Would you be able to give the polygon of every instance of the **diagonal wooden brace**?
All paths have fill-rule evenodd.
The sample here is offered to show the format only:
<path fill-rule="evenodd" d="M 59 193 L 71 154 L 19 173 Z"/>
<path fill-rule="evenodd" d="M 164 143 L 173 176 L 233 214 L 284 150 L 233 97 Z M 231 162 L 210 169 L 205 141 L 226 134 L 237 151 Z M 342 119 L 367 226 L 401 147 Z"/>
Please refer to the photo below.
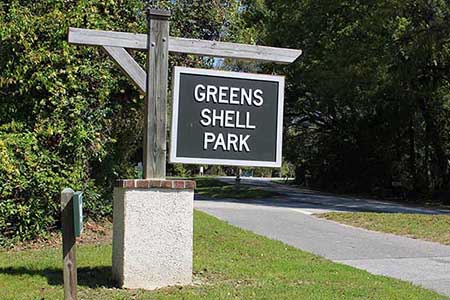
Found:
<path fill-rule="evenodd" d="M 123 48 L 119 47 L 103 46 L 106 51 L 115 61 L 119 66 L 125 73 L 137 86 L 144 95 L 146 91 L 146 73 L 141 67 L 127 51 Z"/>

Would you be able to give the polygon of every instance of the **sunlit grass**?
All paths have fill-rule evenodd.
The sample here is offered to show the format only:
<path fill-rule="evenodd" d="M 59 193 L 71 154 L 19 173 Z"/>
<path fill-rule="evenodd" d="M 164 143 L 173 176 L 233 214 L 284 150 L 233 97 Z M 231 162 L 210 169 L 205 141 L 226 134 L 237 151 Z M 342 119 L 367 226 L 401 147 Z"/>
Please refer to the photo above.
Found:
<path fill-rule="evenodd" d="M 392 299 L 419 300 L 448 299 L 435 293 L 402 281 L 374 275 L 345 265 L 337 264 L 286 245 L 231 226 L 224 222 L 200 212 L 195 212 L 194 225 L 194 285 L 186 287 L 173 287 L 156 291 L 128 290 L 115 289 L 111 277 L 111 245 L 107 243 L 92 245 L 80 245 L 77 250 L 78 267 L 79 299 L 97 299 L 101 300 L 120 299 L 243 299 L 265 299 L 364 300 L 388 300 Z M 0 300 L 63 299 L 62 280 L 62 254 L 59 248 L 52 247 L 43 249 L 6 252 L 0 252 Z"/>
<path fill-rule="evenodd" d="M 318 216 L 345 224 L 372 230 L 406 236 L 414 238 L 437 242 L 446 245 L 450 245 L 450 215 L 435 215 L 413 214 L 391 213 L 368 213 L 356 212 L 348 213 L 334 212 L 318 215 Z"/>

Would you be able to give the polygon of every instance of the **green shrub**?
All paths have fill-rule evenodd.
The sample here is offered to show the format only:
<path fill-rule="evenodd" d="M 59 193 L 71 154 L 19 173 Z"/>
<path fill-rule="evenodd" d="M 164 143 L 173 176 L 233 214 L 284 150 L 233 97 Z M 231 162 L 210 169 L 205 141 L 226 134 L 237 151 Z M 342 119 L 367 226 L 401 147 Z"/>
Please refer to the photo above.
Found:
<path fill-rule="evenodd" d="M 58 191 L 57 187 L 66 184 L 60 173 L 58 157 L 47 150 L 42 148 L 36 136 L 32 133 L 10 133 L 0 132 L 0 183 L 0 224 L 0 244 L 5 244 L 8 239 L 19 237 L 26 239 L 43 234 L 55 223 L 57 203 L 53 200 Z"/>

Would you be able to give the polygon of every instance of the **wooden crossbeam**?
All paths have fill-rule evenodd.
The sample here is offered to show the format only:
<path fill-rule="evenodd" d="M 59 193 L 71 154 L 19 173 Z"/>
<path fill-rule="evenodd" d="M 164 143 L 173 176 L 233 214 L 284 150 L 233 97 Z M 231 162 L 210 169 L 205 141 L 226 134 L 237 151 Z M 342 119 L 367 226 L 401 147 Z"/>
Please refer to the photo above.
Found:
<path fill-rule="evenodd" d="M 186 53 L 198 55 L 217 57 L 241 59 L 254 60 L 265 62 L 287 63 L 291 63 L 297 59 L 301 54 L 301 50 L 300 50 L 253 45 L 233 43 L 210 41 L 206 40 L 170 37 L 169 42 L 169 51 L 176 53 Z"/>
<path fill-rule="evenodd" d="M 212 41 L 185 38 L 169 37 L 169 51 L 176 53 L 185 53 L 206 56 L 241 59 L 254 60 L 266 62 L 285 63 L 292 63 L 302 54 L 302 50 L 252 45 Z M 139 49 L 143 50 L 147 49 L 148 38 L 146 34 L 141 34 L 121 32 L 96 30 L 76 28 L 69 28 L 69 35 L 68 39 L 69 43 L 77 44 L 124 48 Z"/>

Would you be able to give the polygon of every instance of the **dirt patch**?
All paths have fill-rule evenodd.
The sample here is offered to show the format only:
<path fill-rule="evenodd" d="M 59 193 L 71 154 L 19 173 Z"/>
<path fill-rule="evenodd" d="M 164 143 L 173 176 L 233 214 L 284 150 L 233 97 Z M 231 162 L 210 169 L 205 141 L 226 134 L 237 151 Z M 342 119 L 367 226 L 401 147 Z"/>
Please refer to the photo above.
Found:
<path fill-rule="evenodd" d="M 83 232 L 79 238 L 77 238 L 77 244 L 102 244 L 111 243 L 112 239 L 112 223 L 110 219 L 105 219 L 97 222 L 90 220 L 86 221 L 84 224 Z M 19 243 L 12 248 L 4 249 L 2 250 L 10 251 L 37 250 L 47 248 L 57 248 L 62 246 L 62 236 L 60 232 L 51 232 L 48 237 L 35 239 L 35 240 L 23 242 Z"/>

